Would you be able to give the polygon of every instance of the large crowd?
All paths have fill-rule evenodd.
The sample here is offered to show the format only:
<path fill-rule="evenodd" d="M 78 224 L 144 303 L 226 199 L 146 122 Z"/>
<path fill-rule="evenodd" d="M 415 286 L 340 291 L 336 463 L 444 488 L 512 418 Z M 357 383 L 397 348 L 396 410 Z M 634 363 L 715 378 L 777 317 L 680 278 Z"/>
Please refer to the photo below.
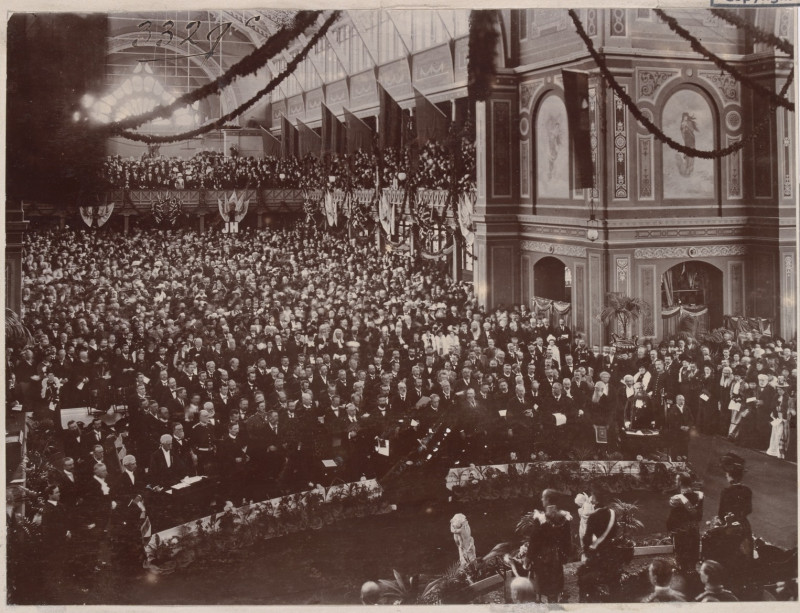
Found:
<path fill-rule="evenodd" d="M 63 515 L 44 518 L 54 539 L 116 521 L 120 544 L 132 544 L 145 508 L 159 529 L 158 509 L 168 510 L 164 492 L 187 476 L 204 475 L 214 486 L 214 500 L 258 500 L 336 478 L 348 481 L 383 476 L 409 457 L 419 461 L 498 463 L 532 458 L 577 459 L 661 454 L 686 458 L 691 431 L 720 435 L 774 456 L 793 458 L 797 348 L 780 340 L 728 334 L 717 347 L 687 337 L 642 343 L 631 353 L 619 354 L 613 345 L 590 345 L 564 323 L 510 304 L 488 311 L 478 306 L 469 283 L 451 281 L 442 265 L 414 260 L 408 253 L 379 251 L 371 238 L 346 239 L 300 224 L 288 229 L 247 230 L 235 235 L 153 230 L 129 234 L 52 231 L 27 234 L 23 259 L 23 321 L 33 334 L 33 343 L 8 353 L 8 410 L 23 408 L 60 425 L 62 410 L 86 406 L 85 418 L 70 419 L 57 442 L 63 454 L 51 476 L 46 498 L 58 489 Z"/>
<path fill-rule="evenodd" d="M 408 149 L 385 148 L 379 156 L 363 151 L 350 154 L 327 154 L 323 157 L 314 155 L 277 157 L 271 156 L 258 157 L 237 155 L 226 156 L 214 151 L 202 151 L 190 158 L 168 157 L 151 152 L 138 157 L 123 158 L 119 155 L 108 156 L 101 169 L 102 180 L 110 187 L 125 189 L 267 189 L 288 188 L 309 190 L 333 187 L 344 189 L 374 189 L 378 175 L 383 186 L 393 185 L 400 173 L 406 173 L 416 186 L 432 189 L 451 189 L 454 169 L 459 192 L 475 190 L 475 159 L 474 146 L 465 139 L 460 145 L 459 156 L 454 156 L 449 148 L 431 141 L 424 145 L 413 159 Z"/>

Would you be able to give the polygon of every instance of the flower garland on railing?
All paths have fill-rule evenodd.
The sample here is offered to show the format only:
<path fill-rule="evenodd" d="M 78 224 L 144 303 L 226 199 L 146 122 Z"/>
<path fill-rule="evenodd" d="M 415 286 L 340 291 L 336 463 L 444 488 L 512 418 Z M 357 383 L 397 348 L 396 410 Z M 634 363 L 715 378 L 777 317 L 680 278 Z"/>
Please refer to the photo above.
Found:
<path fill-rule="evenodd" d="M 179 97 L 169 104 L 158 106 L 147 112 L 102 126 L 100 129 L 115 134 L 138 127 L 153 120 L 168 117 L 181 108 L 192 104 L 220 91 L 231 84 L 237 79 L 254 74 L 271 59 L 280 53 L 307 28 L 313 25 L 322 11 L 301 11 L 295 16 L 292 27 L 284 27 L 268 39 L 265 44 L 235 64 L 217 79 Z"/>
<path fill-rule="evenodd" d="M 689 31 L 682 27 L 674 17 L 667 15 L 662 9 L 654 8 L 654 13 L 669 27 L 671 31 L 690 43 L 691 49 L 702 55 L 713 62 L 721 70 L 726 71 L 738 81 L 750 89 L 762 96 L 769 98 L 775 105 L 794 111 L 795 105 L 784 97 L 778 95 L 741 72 L 735 67 L 709 50 L 695 37 Z"/>
<path fill-rule="evenodd" d="M 738 28 L 743 30 L 755 40 L 769 45 L 782 51 L 790 56 L 794 56 L 794 47 L 790 42 L 771 33 L 754 26 L 728 9 L 714 8 L 709 9 L 709 11 L 715 16 Z"/>
<path fill-rule="evenodd" d="M 323 24 L 317 32 L 309 39 L 304 47 L 287 64 L 282 72 L 274 76 L 264 88 L 260 90 L 252 97 L 230 112 L 210 123 L 190 131 L 172 135 L 158 136 L 137 133 L 126 130 L 118 134 L 133 141 L 149 143 L 167 143 L 187 140 L 221 127 L 227 122 L 239 116 L 262 98 L 271 92 L 291 74 L 295 71 L 297 67 L 307 56 L 319 40 L 323 38 L 327 32 L 340 16 L 341 11 L 335 11 Z"/>
<path fill-rule="evenodd" d="M 640 124 L 656 137 L 661 142 L 676 151 L 690 157 L 706 159 L 719 159 L 741 150 L 750 142 L 759 136 L 769 125 L 769 114 L 765 113 L 763 118 L 753 128 L 749 135 L 725 148 L 706 151 L 688 147 L 672 139 L 642 113 L 631 98 L 618 82 L 608 68 L 602 56 L 598 53 L 589 37 L 586 33 L 576 12 L 570 8 L 568 12 L 576 27 L 578 35 L 582 38 L 587 49 L 597 65 L 604 79 Z M 784 97 L 793 81 L 793 73 L 789 73 L 787 80 L 779 95 Z"/>

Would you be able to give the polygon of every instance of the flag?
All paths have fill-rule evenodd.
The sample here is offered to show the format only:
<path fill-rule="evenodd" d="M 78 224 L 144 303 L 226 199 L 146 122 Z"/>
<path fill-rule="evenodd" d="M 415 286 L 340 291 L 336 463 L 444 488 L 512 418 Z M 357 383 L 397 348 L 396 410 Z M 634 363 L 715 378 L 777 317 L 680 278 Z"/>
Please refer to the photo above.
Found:
<path fill-rule="evenodd" d="M 285 116 L 282 116 L 281 123 L 282 138 L 281 143 L 281 156 L 284 158 L 295 156 L 298 154 L 298 131 Z"/>
<path fill-rule="evenodd" d="M 379 123 L 378 131 L 379 133 L 379 146 L 381 150 L 391 147 L 400 148 L 402 145 L 403 115 L 402 108 L 380 84 L 377 84 L 380 104 Z"/>
<path fill-rule="evenodd" d="M 299 140 L 298 155 L 299 157 L 303 157 L 309 153 L 317 157 L 321 157 L 322 141 L 319 135 L 312 129 L 298 119 Z"/>
<path fill-rule="evenodd" d="M 447 115 L 443 112 L 423 94 L 414 87 L 415 97 L 415 112 L 416 134 L 418 143 L 421 148 L 430 140 L 437 142 L 444 142 L 447 136 L 449 121 Z"/>
<path fill-rule="evenodd" d="M 262 129 L 262 135 L 263 153 L 264 157 L 281 157 L 281 141 L 274 136 L 262 126 L 258 126 Z"/>
<path fill-rule="evenodd" d="M 363 150 L 368 152 L 372 152 L 373 131 L 368 125 L 348 110 L 344 108 L 344 113 L 346 129 L 346 151 L 350 154 Z"/>
<path fill-rule="evenodd" d="M 345 147 L 345 126 L 327 106 L 321 103 L 322 113 L 322 149 L 323 153 L 329 153 L 340 154 L 344 153 Z"/>
<path fill-rule="evenodd" d="M 566 70 L 562 70 L 565 98 L 568 120 L 569 136 L 575 162 L 574 183 L 573 188 L 591 188 L 594 182 L 593 177 L 593 165 L 591 153 L 591 122 L 589 105 L 588 78 L 587 73 Z"/>

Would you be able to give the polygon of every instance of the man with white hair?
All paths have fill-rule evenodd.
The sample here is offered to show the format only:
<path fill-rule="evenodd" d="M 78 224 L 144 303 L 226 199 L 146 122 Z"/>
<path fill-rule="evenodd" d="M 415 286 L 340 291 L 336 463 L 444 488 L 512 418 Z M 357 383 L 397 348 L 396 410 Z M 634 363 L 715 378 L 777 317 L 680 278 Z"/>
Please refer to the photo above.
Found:
<path fill-rule="evenodd" d="M 167 434 L 163 434 L 160 439 L 160 447 L 151 455 L 148 476 L 148 482 L 157 491 L 163 488 L 167 488 L 176 483 L 185 475 L 180 461 L 172 451 L 173 440 L 171 435 Z"/>

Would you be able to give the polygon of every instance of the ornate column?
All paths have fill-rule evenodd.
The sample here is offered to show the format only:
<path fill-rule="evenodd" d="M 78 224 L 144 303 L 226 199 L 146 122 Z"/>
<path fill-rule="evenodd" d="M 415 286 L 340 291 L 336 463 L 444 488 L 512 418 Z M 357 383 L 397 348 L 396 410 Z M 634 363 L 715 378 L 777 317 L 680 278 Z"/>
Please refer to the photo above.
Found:
<path fill-rule="evenodd" d="M 474 284 L 479 304 L 489 309 L 501 304 L 517 304 L 521 299 L 519 231 L 516 215 L 519 205 L 519 157 L 517 135 L 518 109 L 516 79 L 512 73 L 504 71 L 497 76 L 494 88 L 488 100 L 476 103 L 476 160 L 477 198 L 475 216 L 475 244 Z"/>

